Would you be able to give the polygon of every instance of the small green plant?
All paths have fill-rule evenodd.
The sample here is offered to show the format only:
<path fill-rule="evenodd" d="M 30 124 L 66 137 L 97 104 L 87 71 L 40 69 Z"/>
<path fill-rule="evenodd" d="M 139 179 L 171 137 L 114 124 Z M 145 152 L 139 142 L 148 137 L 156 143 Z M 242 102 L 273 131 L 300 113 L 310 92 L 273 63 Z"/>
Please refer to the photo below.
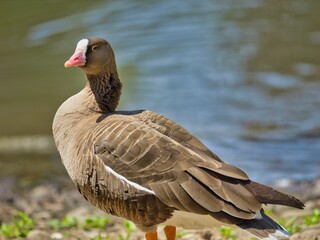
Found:
<path fill-rule="evenodd" d="M 0 228 L 0 236 L 3 235 L 3 236 L 11 238 L 16 237 L 26 237 L 28 233 L 32 230 L 34 226 L 34 222 L 27 214 L 22 212 L 18 212 L 16 217 L 13 219 L 13 223 L 11 224 L 9 224 L 3 223 Z"/>
<path fill-rule="evenodd" d="M 100 234 L 96 237 L 92 238 L 89 239 L 92 240 L 108 240 L 111 239 L 107 236 L 106 238 L 102 238 L 104 237 Z"/>
<path fill-rule="evenodd" d="M 219 230 L 222 237 L 226 240 L 236 240 L 237 238 L 237 236 L 233 234 L 233 228 L 231 227 L 221 227 Z"/>
<path fill-rule="evenodd" d="M 128 220 L 124 220 L 123 222 L 123 226 L 124 226 L 126 230 L 126 234 L 123 238 L 123 236 L 120 236 L 116 239 L 119 240 L 129 240 L 133 231 L 135 230 L 135 226 L 132 222 Z"/>
<path fill-rule="evenodd" d="M 272 209 L 264 209 L 264 213 L 269 216 L 274 214 L 274 210 Z"/>
<path fill-rule="evenodd" d="M 189 234 L 187 233 L 189 232 L 179 231 L 176 233 L 176 237 L 179 238 L 181 238 Z"/>
<path fill-rule="evenodd" d="M 111 220 L 107 217 L 103 216 L 99 217 L 94 216 L 87 218 L 86 218 L 83 224 L 82 223 L 82 227 L 86 230 L 93 228 L 105 228 L 106 226 L 110 221 Z"/>
<path fill-rule="evenodd" d="M 52 219 L 48 221 L 48 224 L 52 229 L 57 230 L 68 228 L 71 228 L 77 226 L 78 222 L 76 218 L 74 217 L 69 217 L 65 216 L 62 220 L 56 219 Z"/>
<path fill-rule="evenodd" d="M 304 224 L 307 226 L 315 225 L 320 223 L 320 209 L 314 209 L 311 216 L 308 216 L 304 217 Z"/>
<path fill-rule="evenodd" d="M 297 219 L 296 217 L 292 217 L 292 218 L 286 220 L 282 219 L 280 219 L 278 220 L 279 224 L 285 228 L 290 234 L 293 234 L 301 231 L 301 227 L 298 223 L 297 225 Z"/>
<path fill-rule="evenodd" d="M 288 220 L 280 219 L 279 222 L 290 234 L 293 234 L 301 231 L 303 227 L 308 226 L 317 225 L 315 224 L 320 224 L 320 209 L 314 209 L 311 215 L 298 219 L 297 217 L 293 217 Z"/>

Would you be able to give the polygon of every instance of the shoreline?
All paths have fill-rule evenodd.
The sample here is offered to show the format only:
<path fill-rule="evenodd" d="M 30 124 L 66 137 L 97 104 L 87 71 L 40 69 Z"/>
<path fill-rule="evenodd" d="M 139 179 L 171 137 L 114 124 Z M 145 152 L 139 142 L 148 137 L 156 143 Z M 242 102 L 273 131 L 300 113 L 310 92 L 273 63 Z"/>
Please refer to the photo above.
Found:
<path fill-rule="evenodd" d="M 129 222 L 119 218 L 108 215 L 89 204 L 77 191 L 70 179 L 66 177 L 59 178 L 54 181 L 45 180 L 37 185 L 27 187 L 21 186 L 17 187 L 15 178 L 8 177 L 0 179 L 0 224 L 12 224 L 14 218 L 21 212 L 25 213 L 34 223 L 32 230 L 27 233 L 27 237 L 21 239 L 43 240 L 50 239 L 85 239 L 100 240 L 109 239 L 144 240 L 144 234 L 137 229 Z M 312 214 L 315 209 L 320 209 L 320 177 L 310 180 L 299 181 L 295 180 L 283 180 L 275 183 L 274 188 L 293 195 L 303 201 L 306 206 L 305 211 L 283 206 L 268 206 L 265 208 L 267 212 L 277 219 L 283 219 L 288 222 L 295 218 L 297 222 L 305 216 Z M 178 235 L 177 239 L 190 240 L 197 239 L 220 240 L 229 239 L 224 234 L 220 229 L 211 228 L 213 229 L 195 230 L 190 230 L 178 229 Z M 292 235 L 289 239 L 300 240 L 309 240 L 316 239 L 311 236 L 320 236 L 320 223 L 313 226 L 303 227 L 300 232 Z M 226 231 L 228 235 L 236 237 L 230 239 L 245 240 L 250 236 L 243 231 L 234 229 Z M 89 228 L 83 227 L 89 220 L 96 219 L 96 221 L 105 221 L 105 225 L 101 226 L 92 226 Z M 10 239 L 0 234 L 0 240 Z M 161 232 L 158 239 L 165 239 Z M 53 220 L 56 221 L 57 226 L 52 225 Z M 67 223 L 63 227 L 63 220 Z M 9 238 L 12 239 L 20 239 L 22 238 Z M 72 219 L 77 221 L 72 223 Z"/>

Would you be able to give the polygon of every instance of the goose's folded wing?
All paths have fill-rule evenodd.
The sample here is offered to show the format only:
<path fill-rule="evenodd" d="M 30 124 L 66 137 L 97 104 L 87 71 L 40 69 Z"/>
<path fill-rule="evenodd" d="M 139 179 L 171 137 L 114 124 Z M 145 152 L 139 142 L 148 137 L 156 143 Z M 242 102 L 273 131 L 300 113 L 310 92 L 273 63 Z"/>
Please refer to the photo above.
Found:
<path fill-rule="evenodd" d="M 163 134 L 169 137 L 175 141 L 186 147 L 191 149 L 202 155 L 205 154 L 213 158 L 218 161 L 222 161 L 218 156 L 213 153 L 200 141 L 195 137 L 187 130 L 172 120 L 158 113 L 154 112 L 147 110 L 133 116 L 134 117 Z"/>
<path fill-rule="evenodd" d="M 177 126 L 175 131 L 172 127 L 170 134 L 164 134 L 156 128 L 169 127 L 153 121 L 154 127 L 137 119 L 137 116 L 111 115 L 101 122 L 105 127 L 101 130 L 95 141 L 95 154 L 110 168 L 122 177 L 153 191 L 159 199 L 167 205 L 178 209 L 201 214 L 211 214 L 224 221 L 233 223 L 240 219 L 253 219 L 257 211 L 261 209 L 261 204 L 252 193 L 241 184 L 239 180 L 248 180 L 247 176 L 240 170 L 217 159 L 207 154 L 201 154 L 201 150 L 207 150 L 203 144 L 174 122 L 169 123 Z M 189 141 L 179 139 L 177 132 L 183 132 L 184 138 Z"/>
<path fill-rule="evenodd" d="M 175 122 L 168 118 L 158 113 L 146 110 L 138 114 L 133 115 L 133 116 L 149 126 L 154 129 L 166 136 L 195 153 L 201 156 L 201 158 L 206 159 L 206 163 L 204 164 L 198 163 L 205 168 L 209 166 L 213 162 L 222 162 L 219 168 L 214 169 L 214 171 L 227 176 L 232 177 L 237 179 L 248 180 L 248 176 L 241 170 L 231 165 L 225 163 L 215 154 L 209 149 L 199 140 L 194 136 L 187 130 Z"/>

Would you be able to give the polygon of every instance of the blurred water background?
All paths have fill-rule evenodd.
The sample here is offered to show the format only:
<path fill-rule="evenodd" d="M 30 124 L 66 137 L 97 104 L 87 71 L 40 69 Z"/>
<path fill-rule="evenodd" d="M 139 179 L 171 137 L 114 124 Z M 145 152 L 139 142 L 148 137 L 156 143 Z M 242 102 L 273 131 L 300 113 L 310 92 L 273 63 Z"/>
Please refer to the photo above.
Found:
<path fill-rule="evenodd" d="M 43 1 L 1 0 L 0 8 L 0 177 L 14 176 L 28 182 L 67 175 L 53 144 L 51 133 L 52 120 L 56 110 L 65 99 L 81 90 L 84 84 L 84 73 L 78 69 L 64 69 L 63 64 L 71 55 L 79 39 L 89 36 L 100 36 L 109 40 L 115 50 L 119 72 L 124 86 L 120 109 L 148 109 L 159 112 L 173 119 L 188 129 L 224 160 L 245 170 L 252 179 L 267 183 L 280 179 L 309 179 L 320 175 L 320 1 L 279 0 L 169 1 L 69 1 L 59 0 Z"/>

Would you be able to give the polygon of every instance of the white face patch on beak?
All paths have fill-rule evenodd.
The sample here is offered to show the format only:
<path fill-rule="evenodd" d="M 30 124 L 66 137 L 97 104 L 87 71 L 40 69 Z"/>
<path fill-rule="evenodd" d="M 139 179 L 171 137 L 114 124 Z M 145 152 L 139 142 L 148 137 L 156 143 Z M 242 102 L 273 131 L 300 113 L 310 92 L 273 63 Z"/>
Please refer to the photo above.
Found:
<path fill-rule="evenodd" d="M 83 39 L 79 41 L 76 47 L 76 51 L 75 49 L 76 52 L 81 51 L 83 54 L 83 56 L 82 56 L 85 61 L 86 59 L 86 53 L 89 41 L 88 39 Z"/>

